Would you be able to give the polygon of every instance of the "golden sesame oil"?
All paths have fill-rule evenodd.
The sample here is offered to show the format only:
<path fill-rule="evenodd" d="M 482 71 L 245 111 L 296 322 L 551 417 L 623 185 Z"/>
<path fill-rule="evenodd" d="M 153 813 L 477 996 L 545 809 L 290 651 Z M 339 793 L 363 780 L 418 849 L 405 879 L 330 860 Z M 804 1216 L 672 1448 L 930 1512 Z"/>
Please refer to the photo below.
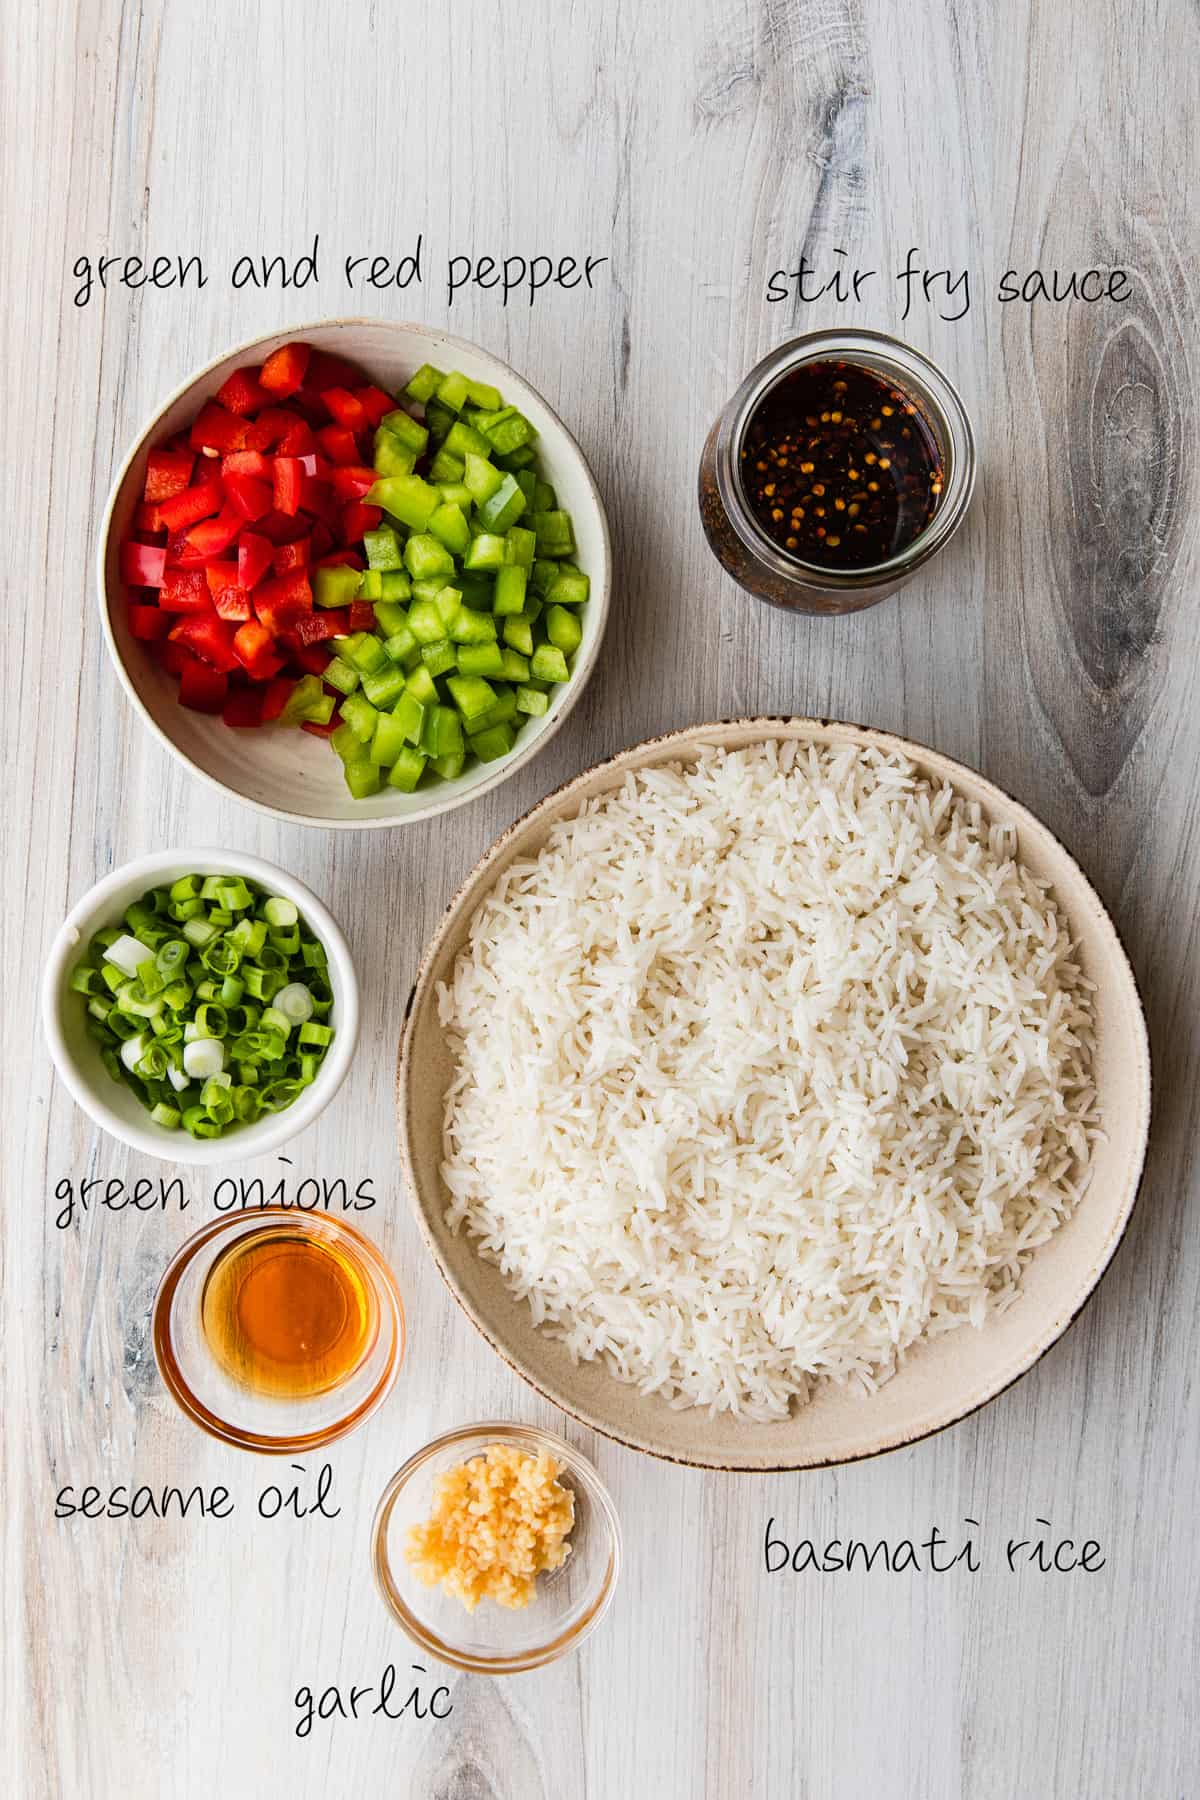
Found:
<path fill-rule="evenodd" d="M 223 1371 L 239 1385 L 271 1398 L 304 1399 L 326 1393 L 342 1384 L 362 1365 L 373 1345 L 378 1325 L 375 1292 L 365 1270 L 350 1250 L 300 1225 L 267 1225 L 238 1239 L 216 1259 L 205 1282 L 201 1303 L 201 1325 L 210 1350 Z"/>

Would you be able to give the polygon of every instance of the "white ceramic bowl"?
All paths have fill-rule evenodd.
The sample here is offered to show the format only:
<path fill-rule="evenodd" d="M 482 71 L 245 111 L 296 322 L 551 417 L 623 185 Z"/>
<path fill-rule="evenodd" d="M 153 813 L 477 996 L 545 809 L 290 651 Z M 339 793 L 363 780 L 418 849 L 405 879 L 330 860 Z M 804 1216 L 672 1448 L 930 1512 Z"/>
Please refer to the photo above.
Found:
<path fill-rule="evenodd" d="M 1068 852 L 1031 813 L 977 773 L 932 750 L 882 732 L 812 719 L 751 719 L 699 726 L 640 744 L 584 773 L 533 808 L 492 846 L 450 904 L 426 953 L 407 1009 L 400 1056 L 398 1099 L 402 1163 L 420 1228 L 452 1293 L 495 1350 L 547 1398 L 588 1425 L 632 1447 L 680 1462 L 733 1470 L 793 1469 L 845 1462 L 909 1444 L 969 1414 L 1025 1372 L 1069 1326 L 1099 1281 L 1121 1239 L 1137 1196 L 1150 1123 L 1150 1067 L 1146 1027 L 1132 970 L 1100 899 Z M 449 1197 L 442 1179 L 444 1098 L 453 1070 L 453 1056 L 437 1015 L 436 986 L 449 978 L 479 903 L 515 859 L 538 853 L 556 822 L 576 816 L 584 802 L 621 786 L 630 771 L 694 760 L 704 744 L 736 748 L 769 739 L 832 745 L 876 746 L 903 753 L 933 782 L 947 781 L 993 820 L 1016 827 L 1021 861 L 1033 874 L 1050 882 L 1079 948 L 1084 971 L 1095 985 L 1095 1073 L 1104 1138 L 1094 1147 L 1091 1182 L 1079 1207 L 1029 1261 L 1017 1301 L 977 1331 L 966 1327 L 921 1342 L 908 1354 L 899 1373 L 871 1396 L 828 1382 L 784 1421 L 761 1423 L 670 1404 L 614 1379 L 600 1362 L 573 1362 L 565 1346 L 544 1336 L 466 1231 L 454 1233 L 445 1221 Z"/>
<path fill-rule="evenodd" d="M 215 1165 L 259 1156 L 293 1139 L 324 1110 L 339 1089 L 353 1058 L 359 1030 L 358 985 L 348 945 L 332 914 L 305 885 L 272 864 L 247 855 L 203 848 L 161 851 L 128 863 L 102 879 L 75 905 L 54 940 L 45 971 L 42 994 L 43 1025 L 52 1059 L 75 1100 L 103 1130 L 136 1150 L 178 1163 Z M 86 1004 L 67 984 L 95 932 L 119 922 L 126 907 L 147 890 L 190 873 L 239 875 L 293 902 L 326 949 L 333 1004 L 330 1019 L 336 1034 L 316 1079 L 289 1108 L 211 1139 L 193 1139 L 186 1131 L 158 1126 L 127 1085 L 113 1080 L 102 1063 L 98 1046 L 86 1031 Z"/>
<path fill-rule="evenodd" d="M 271 815 L 306 825 L 351 828 L 392 826 L 440 814 L 495 787 L 530 761 L 563 723 L 585 687 L 596 662 L 607 617 L 611 580 L 610 538 L 603 503 L 579 445 L 547 401 L 506 364 L 467 341 L 421 325 L 370 319 L 330 320 L 262 336 L 238 345 L 188 378 L 148 420 L 119 468 L 102 521 L 98 546 L 98 590 L 104 634 L 116 671 L 133 705 L 168 750 L 208 783 Z M 359 802 L 346 789 L 340 761 L 324 741 L 292 728 L 231 729 L 218 719 L 180 706 L 175 682 L 129 632 L 125 589 L 119 574 L 119 548 L 142 494 L 147 451 L 190 421 L 236 367 L 259 363 L 278 345 L 298 339 L 359 363 L 370 380 L 396 391 L 425 360 L 495 385 L 536 426 L 541 467 L 574 521 L 579 566 L 591 577 L 590 599 L 582 614 L 583 637 L 570 680 L 556 691 L 547 714 L 524 725 L 512 754 L 496 762 L 477 765 L 452 782 L 440 782 L 407 795 L 390 788 Z"/>

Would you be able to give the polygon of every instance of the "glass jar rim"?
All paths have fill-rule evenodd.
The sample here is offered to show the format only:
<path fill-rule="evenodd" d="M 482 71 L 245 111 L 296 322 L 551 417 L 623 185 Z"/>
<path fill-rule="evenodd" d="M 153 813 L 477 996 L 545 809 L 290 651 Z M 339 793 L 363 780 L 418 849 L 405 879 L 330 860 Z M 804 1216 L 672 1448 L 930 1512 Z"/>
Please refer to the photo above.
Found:
<path fill-rule="evenodd" d="M 827 328 L 791 338 L 761 359 L 749 372 L 726 407 L 717 439 L 716 472 L 718 491 L 729 522 L 746 547 L 783 580 L 828 592 L 849 591 L 882 585 L 914 572 L 943 545 L 961 522 L 973 494 L 976 476 L 976 444 L 970 418 L 959 392 L 941 368 L 921 352 L 890 334 L 864 328 Z M 927 526 L 903 549 L 885 560 L 850 569 L 829 568 L 785 553 L 769 537 L 749 506 L 740 477 L 740 450 L 751 416 L 766 396 L 794 367 L 835 356 L 914 387 L 942 438 L 948 461 L 946 489 Z"/>

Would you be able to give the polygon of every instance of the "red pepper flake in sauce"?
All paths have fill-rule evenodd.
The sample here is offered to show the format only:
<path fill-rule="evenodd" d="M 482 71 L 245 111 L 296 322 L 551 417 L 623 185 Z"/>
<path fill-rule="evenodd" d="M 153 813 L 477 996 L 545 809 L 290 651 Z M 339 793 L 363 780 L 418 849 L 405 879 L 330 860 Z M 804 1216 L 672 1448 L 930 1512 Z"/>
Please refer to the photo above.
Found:
<path fill-rule="evenodd" d="M 908 548 L 928 525 L 940 501 L 945 479 L 936 435 L 913 399 L 869 368 L 851 362 L 820 360 L 799 365 L 767 392 L 749 419 L 740 452 L 742 485 L 750 508 L 770 541 L 797 560 L 829 568 L 856 569 L 880 563 Z"/>

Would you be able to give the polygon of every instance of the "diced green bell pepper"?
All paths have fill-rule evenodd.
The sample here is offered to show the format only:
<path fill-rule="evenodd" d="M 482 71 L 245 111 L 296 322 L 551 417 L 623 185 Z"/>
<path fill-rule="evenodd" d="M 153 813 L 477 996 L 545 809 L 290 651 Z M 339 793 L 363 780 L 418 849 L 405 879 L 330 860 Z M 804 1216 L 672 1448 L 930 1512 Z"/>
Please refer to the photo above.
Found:
<path fill-rule="evenodd" d="M 505 617 L 503 621 L 503 636 L 505 643 L 523 656 L 530 657 L 533 652 L 533 641 L 532 622 L 527 613 L 515 616 Z"/>
<path fill-rule="evenodd" d="M 457 644 L 477 644 L 494 641 L 498 635 L 495 618 L 489 613 L 477 612 L 464 607 L 449 627 L 447 635 Z"/>
<path fill-rule="evenodd" d="M 425 363 L 419 368 L 406 385 L 404 391 L 405 395 L 419 404 L 425 405 L 436 391 L 443 378 L 443 373 L 431 364 Z"/>
<path fill-rule="evenodd" d="M 433 703 L 437 698 L 437 688 L 434 678 L 423 664 L 419 664 L 407 675 L 406 682 L 407 689 L 424 704 Z"/>
<path fill-rule="evenodd" d="M 441 380 L 436 389 L 436 398 L 439 404 L 456 413 L 460 412 L 468 401 L 468 386 L 467 379 L 460 371 L 452 371 Z"/>
<path fill-rule="evenodd" d="M 386 414 L 380 422 L 379 430 L 388 432 L 401 444 L 421 456 L 428 444 L 429 430 L 403 408 L 398 408 Z"/>
<path fill-rule="evenodd" d="M 439 575 L 453 575 L 455 568 L 454 559 L 449 550 L 433 535 L 421 531 L 409 537 L 404 550 L 404 562 L 411 575 L 416 579 L 424 579 Z"/>
<path fill-rule="evenodd" d="M 499 724 L 478 734 L 470 740 L 470 747 L 482 762 L 497 760 L 511 752 L 515 739 L 515 733 L 508 724 Z"/>
<path fill-rule="evenodd" d="M 505 479 L 503 473 L 495 469 L 483 454 L 470 453 L 465 458 L 463 482 L 470 492 L 474 501 L 481 504 L 495 494 Z"/>
<path fill-rule="evenodd" d="M 359 595 L 361 571 L 346 565 L 319 566 L 312 571 L 312 588 L 314 604 L 319 608 L 337 608 L 347 605 Z"/>
<path fill-rule="evenodd" d="M 503 666 L 502 672 L 505 679 L 511 682 L 527 682 L 530 675 L 530 666 L 527 658 L 511 647 L 506 647 L 501 651 Z"/>
<path fill-rule="evenodd" d="M 454 669 L 459 666 L 457 649 L 450 640 L 444 639 L 422 646 L 421 654 L 422 662 L 432 676 L 437 677 Z"/>
<path fill-rule="evenodd" d="M 543 644 L 536 647 L 531 658 L 531 672 L 535 679 L 555 683 L 564 683 L 570 678 L 566 658 L 562 650 L 551 644 Z"/>
<path fill-rule="evenodd" d="M 571 554 L 575 547 L 571 517 L 568 511 L 557 509 L 533 512 L 532 524 L 535 531 L 539 556 L 549 558 L 561 558 Z"/>
<path fill-rule="evenodd" d="M 443 503 L 432 516 L 429 523 L 429 532 L 456 556 L 464 556 L 471 542 L 471 536 L 466 517 L 458 505 Z"/>
<path fill-rule="evenodd" d="M 590 581 L 588 575 L 569 564 L 563 564 L 545 592 L 545 597 L 549 603 L 560 606 L 576 606 L 584 604 L 589 599 Z"/>
<path fill-rule="evenodd" d="M 380 768 L 366 757 L 356 761 L 347 761 L 344 765 L 344 773 L 347 786 L 353 797 L 357 799 L 362 799 L 378 793 L 382 785 L 382 778 Z"/>
<path fill-rule="evenodd" d="M 526 497 L 512 473 L 502 476 L 501 484 L 489 498 L 477 504 L 477 512 L 481 523 L 487 531 L 503 534 L 512 526 L 526 509 Z"/>
<path fill-rule="evenodd" d="M 518 711 L 532 717 L 544 716 L 549 707 L 549 698 L 548 694 L 536 688 L 523 684 L 516 688 L 516 706 Z"/>
<path fill-rule="evenodd" d="M 362 689 L 366 697 L 376 708 L 391 708 L 405 687 L 406 678 L 403 670 L 390 661 L 385 661 L 385 667 L 363 677 Z"/>
<path fill-rule="evenodd" d="M 342 706 L 342 715 L 344 723 L 348 726 L 361 745 L 369 744 L 373 736 L 377 710 L 360 692 L 347 697 Z"/>
<path fill-rule="evenodd" d="M 509 616 L 521 613 L 524 607 L 527 582 L 527 571 L 522 565 L 507 562 L 497 573 L 494 592 L 494 611 L 497 616 Z"/>
<path fill-rule="evenodd" d="M 403 724 L 394 713 L 382 712 L 377 717 L 374 735 L 368 752 L 369 760 L 378 766 L 390 768 L 394 764 L 404 747 L 406 734 Z"/>
<path fill-rule="evenodd" d="M 407 611 L 398 601 L 376 599 L 374 608 L 377 627 L 385 637 L 389 637 L 405 628 L 407 624 Z"/>
<path fill-rule="evenodd" d="M 369 567 L 383 570 L 395 570 L 403 567 L 403 558 L 395 530 L 390 525 L 382 525 L 363 533 L 363 541 Z"/>
<path fill-rule="evenodd" d="M 582 628 L 576 614 L 560 605 L 550 605 L 544 621 L 546 634 L 550 644 L 562 651 L 566 655 L 570 655 L 578 648 L 582 638 Z"/>
<path fill-rule="evenodd" d="M 433 513 L 441 502 L 437 490 L 414 473 L 381 478 L 373 484 L 366 497 L 367 504 L 381 507 L 411 530 L 424 531 Z"/>
<path fill-rule="evenodd" d="M 446 686 L 457 709 L 467 723 L 484 715 L 496 703 L 496 691 L 486 679 L 479 677 L 453 675 L 446 678 Z"/>
<path fill-rule="evenodd" d="M 415 790 L 425 769 L 427 758 L 407 744 L 397 758 L 388 777 L 388 784 L 404 792 L 411 792 Z"/>
<path fill-rule="evenodd" d="M 405 740 L 415 745 L 420 741 L 427 712 L 432 710 L 427 703 L 420 701 L 410 690 L 406 690 L 397 702 L 391 715 L 393 719 L 398 721 Z"/>
<path fill-rule="evenodd" d="M 489 532 L 484 532 L 474 538 L 464 557 L 464 568 L 471 571 L 497 571 L 505 565 L 505 542 L 503 537 Z"/>
<path fill-rule="evenodd" d="M 378 475 L 387 477 L 410 474 L 415 467 L 419 454 L 399 440 L 391 431 L 381 428 L 375 433 L 373 454 L 374 469 Z"/>
<path fill-rule="evenodd" d="M 436 484 L 462 482 L 464 473 L 464 463 L 462 458 L 447 452 L 443 446 L 437 453 L 430 466 L 429 479 Z"/>
<path fill-rule="evenodd" d="M 409 611 L 409 629 L 419 645 L 436 643 L 447 635 L 445 623 L 435 603 L 427 600 L 414 600 Z"/>
<path fill-rule="evenodd" d="M 344 695 L 350 694 L 359 686 L 360 672 L 339 656 L 334 656 L 323 670 L 321 679 L 327 684 L 334 687 Z"/>
<path fill-rule="evenodd" d="M 460 645 L 457 652 L 457 665 L 460 674 L 466 676 L 502 677 L 504 671 L 503 654 L 498 644 L 492 643 L 469 643 Z"/>

